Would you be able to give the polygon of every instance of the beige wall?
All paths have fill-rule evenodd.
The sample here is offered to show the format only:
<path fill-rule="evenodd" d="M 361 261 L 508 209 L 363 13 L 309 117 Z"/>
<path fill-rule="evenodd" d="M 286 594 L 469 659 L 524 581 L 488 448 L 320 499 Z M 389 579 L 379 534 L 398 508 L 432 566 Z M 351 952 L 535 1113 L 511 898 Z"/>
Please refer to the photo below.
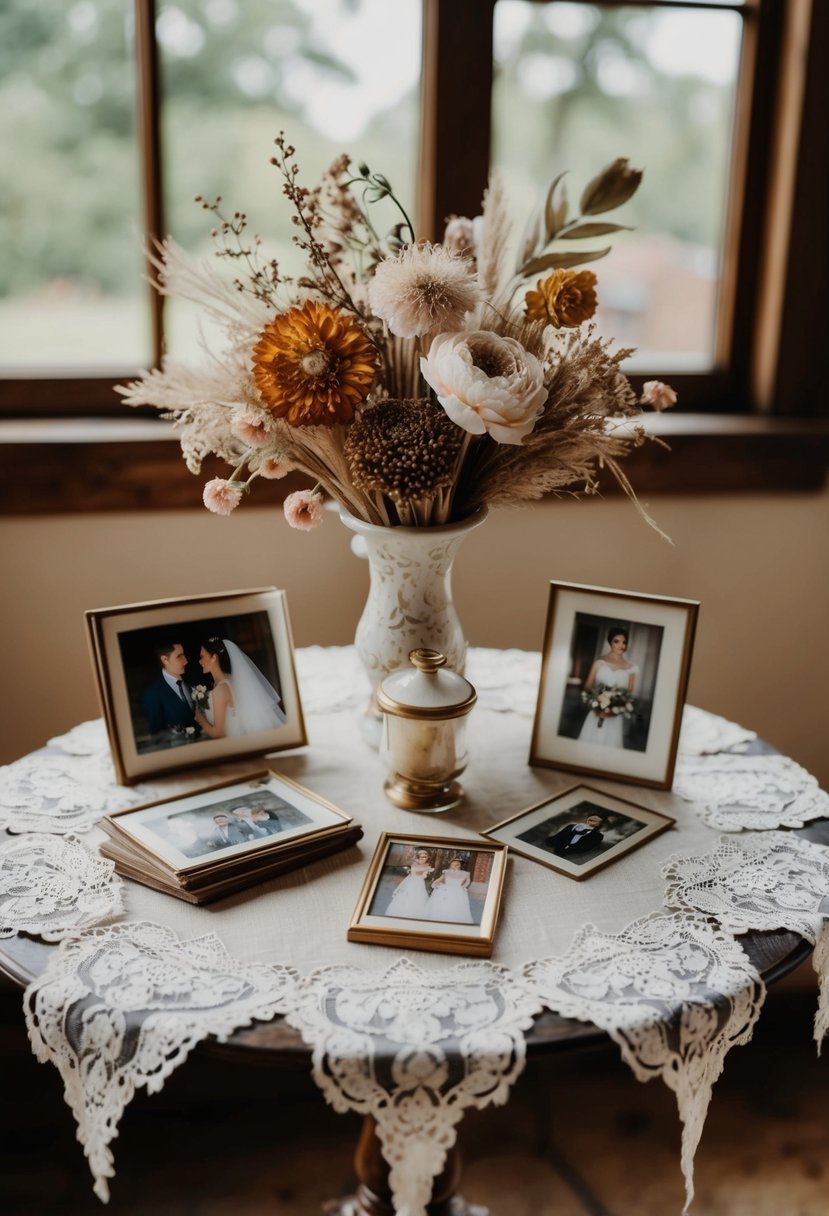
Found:
<path fill-rule="evenodd" d="M 702 602 L 689 700 L 751 726 L 829 784 L 829 739 L 823 666 L 829 619 L 829 491 L 819 494 L 654 499 L 650 509 L 675 543 L 665 544 L 624 501 L 546 502 L 521 511 L 496 513 L 465 540 L 456 564 L 455 590 L 460 614 L 472 645 L 540 647 L 550 578 L 698 599 Z M 349 553 L 349 536 L 333 516 L 312 535 L 291 531 L 273 510 L 244 505 L 228 520 L 199 511 L 0 520 L 4 656 L 0 760 L 8 761 L 98 711 L 82 622 L 83 609 L 153 598 L 275 584 L 287 588 L 296 644 L 350 642 L 365 597 L 367 568 Z"/>

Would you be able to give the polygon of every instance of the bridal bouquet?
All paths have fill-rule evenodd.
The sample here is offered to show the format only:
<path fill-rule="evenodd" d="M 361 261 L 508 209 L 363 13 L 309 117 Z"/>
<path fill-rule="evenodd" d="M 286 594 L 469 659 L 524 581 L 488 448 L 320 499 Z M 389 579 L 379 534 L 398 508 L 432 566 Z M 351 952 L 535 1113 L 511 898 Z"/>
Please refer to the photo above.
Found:
<path fill-rule="evenodd" d="M 591 711 L 597 715 L 599 728 L 603 725 L 604 718 L 609 715 L 615 716 L 622 715 L 627 718 L 632 718 L 636 711 L 636 698 L 626 690 L 602 685 L 597 685 L 592 688 L 582 690 L 580 695 L 582 703 L 588 706 Z"/>
<path fill-rule="evenodd" d="M 210 701 L 210 692 L 207 686 L 203 684 L 200 684 L 190 687 L 190 694 L 194 709 L 199 710 L 203 715 L 209 707 Z"/>
<path fill-rule="evenodd" d="M 577 215 L 570 215 L 563 175 L 556 179 L 517 243 L 507 213 L 503 182 L 492 176 L 478 218 L 450 217 L 440 244 L 420 240 L 386 177 L 341 156 L 312 190 L 300 184 L 294 150 L 280 134 L 272 160 L 293 213 L 294 240 L 304 254 L 305 270 L 293 279 L 264 256 L 259 238 L 248 236 L 245 214 L 224 215 L 221 201 L 196 200 L 213 215 L 217 256 L 233 273 L 194 260 L 168 238 L 154 254 L 161 292 L 194 300 L 221 325 L 225 339 L 199 371 L 168 362 L 120 390 L 129 405 L 154 405 L 178 426 L 187 467 L 197 474 L 206 455 L 215 453 L 233 468 L 229 476 L 208 481 L 203 500 L 211 511 L 229 515 L 258 478 L 278 478 L 295 469 L 311 477 L 313 488 L 288 495 L 284 514 L 294 527 L 309 529 L 320 523 L 325 493 L 356 518 L 378 525 L 430 526 L 461 520 L 483 505 L 512 505 L 553 492 L 595 493 L 600 471 L 607 470 L 634 496 L 618 461 L 645 438 L 643 429 L 627 423 L 646 403 L 660 409 L 675 402 L 674 391 L 658 382 L 647 383 L 639 400 L 620 368 L 630 350 L 612 348 L 589 324 L 598 303 L 595 272 L 574 268 L 607 255 L 609 247 L 583 247 L 622 228 L 597 218 L 630 199 L 642 175 L 617 159 L 585 186 Z M 398 221 L 382 236 L 374 224 L 375 207 L 385 200 Z"/>

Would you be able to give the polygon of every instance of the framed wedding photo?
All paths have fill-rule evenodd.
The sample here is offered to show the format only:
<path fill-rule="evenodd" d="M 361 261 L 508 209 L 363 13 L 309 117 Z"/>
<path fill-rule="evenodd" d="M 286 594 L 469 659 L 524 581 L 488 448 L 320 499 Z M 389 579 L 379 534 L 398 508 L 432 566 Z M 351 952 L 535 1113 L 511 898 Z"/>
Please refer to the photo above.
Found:
<path fill-rule="evenodd" d="M 510 849 L 572 878 L 582 880 L 614 862 L 674 825 L 672 818 L 584 785 L 578 785 L 529 808 L 481 833 L 486 837 L 507 845 Z"/>
<path fill-rule="evenodd" d="M 149 776 L 302 746 L 307 740 L 295 669 L 293 647 L 285 593 L 275 587 L 171 600 L 161 600 L 89 611 L 84 615 L 101 704 L 108 732 L 117 778 L 124 785 Z"/>
<path fill-rule="evenodd" d="M 99 821 L 107 839 L 98 847 L 102 855 L 114 861 L 117 873 L 191 903 L 204 903 L 324 857 L 355 842 L 362 834 L 360 826 L 334 805 L 281 774 L 266 770 L 213 784 L 185 794 L 114 812 Z"/>
<path fill-rule="evenodd" d="M 542 668 L 529 763 L 592 774 L 668 790 L 672 783 L 699 606 L 698 602 L 552 581 L 542 655 Z"/>
<path fill-rule="evenodd" d="M 483 846 L 479 840 L 384 833 L 378 842 L 347 933 L 348 940 L 438 952 L 489 957 L 492 951 L 508 854 L 505 845 L 494 843 Z"/>

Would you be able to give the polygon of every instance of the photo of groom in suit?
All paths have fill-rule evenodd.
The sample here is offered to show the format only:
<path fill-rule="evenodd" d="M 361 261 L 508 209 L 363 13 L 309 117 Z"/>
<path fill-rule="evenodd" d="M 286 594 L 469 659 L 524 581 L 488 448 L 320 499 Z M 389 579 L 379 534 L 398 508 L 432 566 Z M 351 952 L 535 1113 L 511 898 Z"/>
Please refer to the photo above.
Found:
<path fill-rule="evenodd" d="M 195 720 L 191 693 L 183 678 L 188 662 L 182 642 L 174 640 L 166 640 L 159 643 L 155 650 L 160 667 L 157 677 L 142 690 L 140 698 L 141 709 L 150 735 L 158 737 L 168 733 L 171 737 L 190 728 L 194 730 L 194 739 L 201 735 Z"/>
<path fill-rule="evenodd" d="M 601 848 L 604 836 L 601 830 L 605 818 L 600 814 L 587 814 L 584 820 L 567 824 L 555 833 L 548 836 L 544 842 L 544 846 L 558 856 L 571 858 L 578 861 L 588 860 L 585 855 Z"/>

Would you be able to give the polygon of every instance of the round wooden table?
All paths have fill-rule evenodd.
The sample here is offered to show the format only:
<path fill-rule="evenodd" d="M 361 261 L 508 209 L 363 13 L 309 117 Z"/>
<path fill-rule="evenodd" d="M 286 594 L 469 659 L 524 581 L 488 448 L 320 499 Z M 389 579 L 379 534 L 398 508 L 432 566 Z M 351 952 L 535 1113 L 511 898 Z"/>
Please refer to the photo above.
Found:
<path fill-rule="evenodd" d="M 296 1031 L 280 1017 L 272 1021 L 237 1030 L 225 1043 L 205 1039 L 198 1050 L 246 1064 L 311 1068 L 311 1049 Z M 367 1115 L 355 1153 L 355 1169 L 358 1181 L 357 1194 L 348 1200 L 333 1201 L 327 1210 L 334 1216 L 394 1216 L 388 1179 L 389 1169 L 381 1153 L 373 1119 Z M 810 955 L 811 944 L 791 931 L 752 931 L 741 937 L 740 942 L 767 985 L 779 980 Z M 593 1025 L 543 1011 L 526 1034 L 527 1053 L 530 1059 L 560 1051 L 604 1045 L 610 1041 L 606 1033 Z M 56 946 L 20 936 L 0 941 L 0 972 L 23 989 L 42 972 Z M 485 1209 L 467 1203 L 456 1193 L 462 1172 L 458 1145 L 448 1154 L 446 1168 L 435 1182 L 429 1216 L 483 1216 Z M 797 835 L 829 846 L 829 819 L 798 830 Z M 770 753 L 773 749 L 761 744 L 755 749 Z"/>

